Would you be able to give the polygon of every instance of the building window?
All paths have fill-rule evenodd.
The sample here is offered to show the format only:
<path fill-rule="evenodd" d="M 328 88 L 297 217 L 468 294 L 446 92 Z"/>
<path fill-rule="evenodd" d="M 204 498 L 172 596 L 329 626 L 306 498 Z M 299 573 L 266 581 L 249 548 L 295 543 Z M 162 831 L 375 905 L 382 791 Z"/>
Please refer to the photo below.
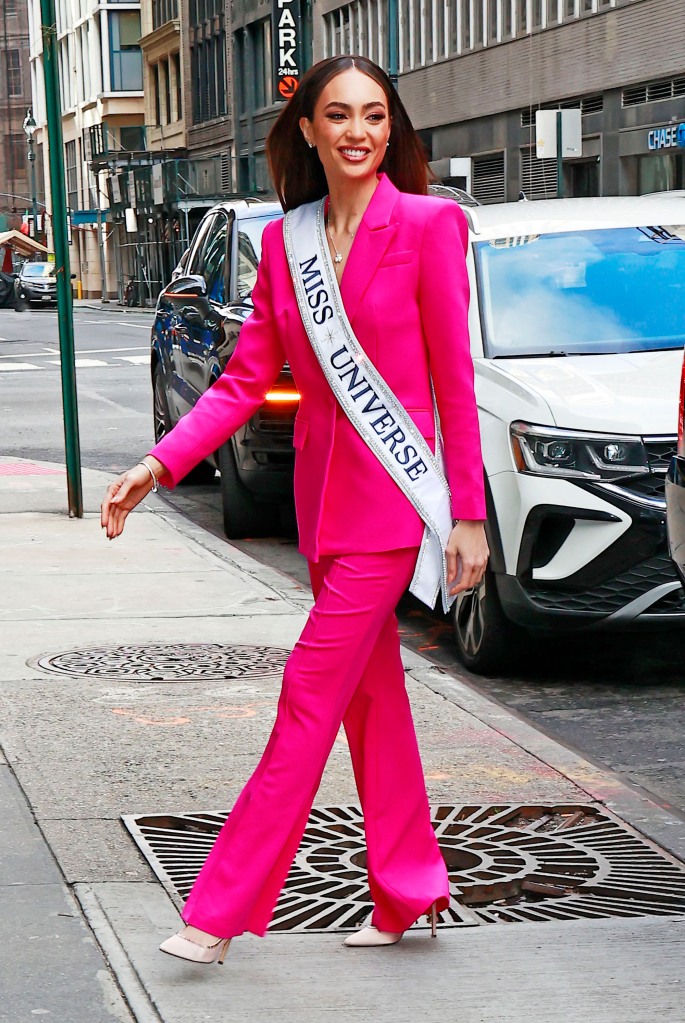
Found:
<path fill-rule="evenodd" d="M 152 87 L 154 110 L 155 125 L 161 125 L 160 91 L 160 82 L 159 65 L 155 64 L 151 66 Z"/>
<path fill-rule="evenodd" d="M 74 210 L 79 209 L 78 178 L 77 153 L 75 140 L 65 143 L 65 160 L 67 203 L 69 209 Z"/>
<path fill-rule="evenodd" d="M 146 138 L 145 127 L 142 125 L 130 125 L 119 128 L 119 148 L 124 151 L 129 152 L 138 152 L 146 150 Z"/>
<path fill-rule="evenodd" d="M 153 28 L 155 30 L 167 23 L 178 18 L 178 0 L 152 0 Z"/>
<path fill-rule="evenodd" d="M 271 47 L 271 19 L 265 19 L 248 26 L 248 32 L 250 51 L 248 62 L 250 66 L 244 69 L 251 78 L 254 85 L 254 108 L 258 109 L 273 105 L 273 90 L 272 86 L 273 78 Z M 243 97 L 249 96 L 248 84 L 245 80 L 243 87 Z"/>
<path fill-rule="evenodd" d="M 226 81 L 225 54 L 226 43 L 223 0 L 190 0 L 190 52 L 193 123 L 202 123 L 225 115 L 227 110 L 226 101 L 227 88 Z"/>
<path fill-rule="evenodd" d="M 357 0 L 355 2 L 325 15 L 323 19 L 323 43 L 325 56 L 333 56 L 348 53 L 357 53 L 385 66 L 387 62 L 387 0 Z M 399 26 L 400 36 L 400 56 L 404 45 L 408 45 L 411 15 L 410 7 L 414 0 L 400 0 Z M 440 47 L 438 38 L 442 27 L 434 20 L 439 18 L 442 10 L 443 21 L 448 20 L 445 5 L 438 0 L 432 0 L 434 25 L 434 45 Z M 425 0 L 426 17 L 430 17 L 431 0 Z M 410 32 L 415 33 L 415 25 Z"/>
<path fill-rule="evenodd" d="M 139 11 L 109 12 L 111 89 L 115 92 L 143 91 L 143 69 L 142 54 L 139 44 L 141 33 Z"/>
<path fill-rule="evenodd" d="M 5 13 L 8 15 L 17 15 L 17 0 L 5 0 Z"/>
<path fill-rule="evenodd" d="M 501 39 L 507 39 L 512 38 L 514 34 L 513 4 L 513 0 L 501 0 L 502 6 L 502 18 Z"/>
<path fill-rule="evenodd" d="M 501 2 L 498 3 L 498 0 L 489 0 L 488 5 L 488 11 L 487 32 L 488 34 L 487 43 L 494 43 L 498 41 L 498 8 L 501 8 Z"/>
<path fill-rule="evenodd" d="M 271 49 L 271 19 L 265 19 L 250 25 L 235 35 L 235 48 L 237 72 L 237 80 L 239 84 L 238 109 L 242 114 L 273 105 L 273 75 Z"/>
<path fill-rule="evenodd" d="M 27 175 L 27 163 L 26 140 L 23 135 L 14 134 L 5 136 L 6 168 L 7 173 L 11 180 Z"/>
<path fill-rule="evenodd" d="M 19 49 L 9 49 L 5 51 L 6 57 L 6 78 L 8 95 L 12 97 L 21 96 L 23 91 L 22 84 L 20 53 Z"/>
<path fill-rule="evenodd" d="M 182 82 L 180 57 L 180 53 L 173 53 L 170 59 L 174 77 L 174 84 L 176 104 L 175 115 L 175 120 L 181 120 L 183 116 Z"/>

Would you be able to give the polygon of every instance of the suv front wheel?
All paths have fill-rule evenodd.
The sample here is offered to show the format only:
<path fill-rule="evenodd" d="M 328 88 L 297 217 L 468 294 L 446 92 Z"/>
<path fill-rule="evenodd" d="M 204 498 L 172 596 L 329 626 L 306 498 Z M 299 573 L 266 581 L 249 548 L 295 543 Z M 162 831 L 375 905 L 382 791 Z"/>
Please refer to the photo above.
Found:
<path fill-rule="evenodd" d="M 496 589 L 494 574 L 489 567 L 479 585 L 458 595 L 452 610 L 454 630 L 460 659 L 465 666 L 476 673 L 482 674 L 499 671 L 510 667 L 520 653 L 524 632 L 507 618 L 502 610 Z"/>

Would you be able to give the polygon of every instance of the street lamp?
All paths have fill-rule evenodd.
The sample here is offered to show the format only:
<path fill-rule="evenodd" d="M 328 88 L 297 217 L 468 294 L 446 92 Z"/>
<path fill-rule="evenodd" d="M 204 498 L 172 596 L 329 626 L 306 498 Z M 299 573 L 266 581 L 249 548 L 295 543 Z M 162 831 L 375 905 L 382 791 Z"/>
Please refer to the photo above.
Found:
<path fill-rule="evenodd" d="M 23 129 L 26 134 L 28 146 L 28 156 L 30 171 L 30 183 L 32 203 L 33 227 L 33 234 L 37 241 L 38 229 L 38 219 L 36 189 L 36 181 L 35 162 L 36 158 L 34 136 L 37 125 L 32 113 L 32 108 L 28 108 L 26 116 L 23 123 Z"/>

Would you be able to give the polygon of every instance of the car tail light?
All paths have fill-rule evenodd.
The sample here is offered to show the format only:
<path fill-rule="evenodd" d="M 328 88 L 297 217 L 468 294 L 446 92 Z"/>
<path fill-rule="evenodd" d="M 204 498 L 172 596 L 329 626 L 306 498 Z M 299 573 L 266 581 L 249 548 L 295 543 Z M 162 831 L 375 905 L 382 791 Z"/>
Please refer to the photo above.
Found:
<path fill-rule="evenodd" d="M 294 403 L 299 402 L 300 398 L 299 392 L 292 390 L 283 390 L 275 389 L 268 392 L 265 399 L 268 402 L 289 403 L 287 402 Z"/>
<path fill-rule="evenodd" d="M 678 455 L 685 455 L 685 426 L 684 421 L 685 411 L 684 407 L 685 397 L 685 354 L 681 374 L 681 380 L 679 404 L 678 425 Z"/>

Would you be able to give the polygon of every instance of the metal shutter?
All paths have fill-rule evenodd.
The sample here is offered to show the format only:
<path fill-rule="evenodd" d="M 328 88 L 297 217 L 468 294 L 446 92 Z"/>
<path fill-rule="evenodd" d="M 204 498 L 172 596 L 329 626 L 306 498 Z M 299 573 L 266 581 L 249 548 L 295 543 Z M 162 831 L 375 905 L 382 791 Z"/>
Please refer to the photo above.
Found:
<path fill-rule="evenodd" d="M 528 199 L 548 199 L 557 197 L 557 165 L 555 159 L 538 159 L 535 154 L 535 147 L 526 147 L 521 149 L 521 188 Z"/>
<path fill-rule="evenodd" d="M 477 200 L 483 204 L 505 202 L 505 159 L 503 152 L 473 158 L 472 193 Z"/>

